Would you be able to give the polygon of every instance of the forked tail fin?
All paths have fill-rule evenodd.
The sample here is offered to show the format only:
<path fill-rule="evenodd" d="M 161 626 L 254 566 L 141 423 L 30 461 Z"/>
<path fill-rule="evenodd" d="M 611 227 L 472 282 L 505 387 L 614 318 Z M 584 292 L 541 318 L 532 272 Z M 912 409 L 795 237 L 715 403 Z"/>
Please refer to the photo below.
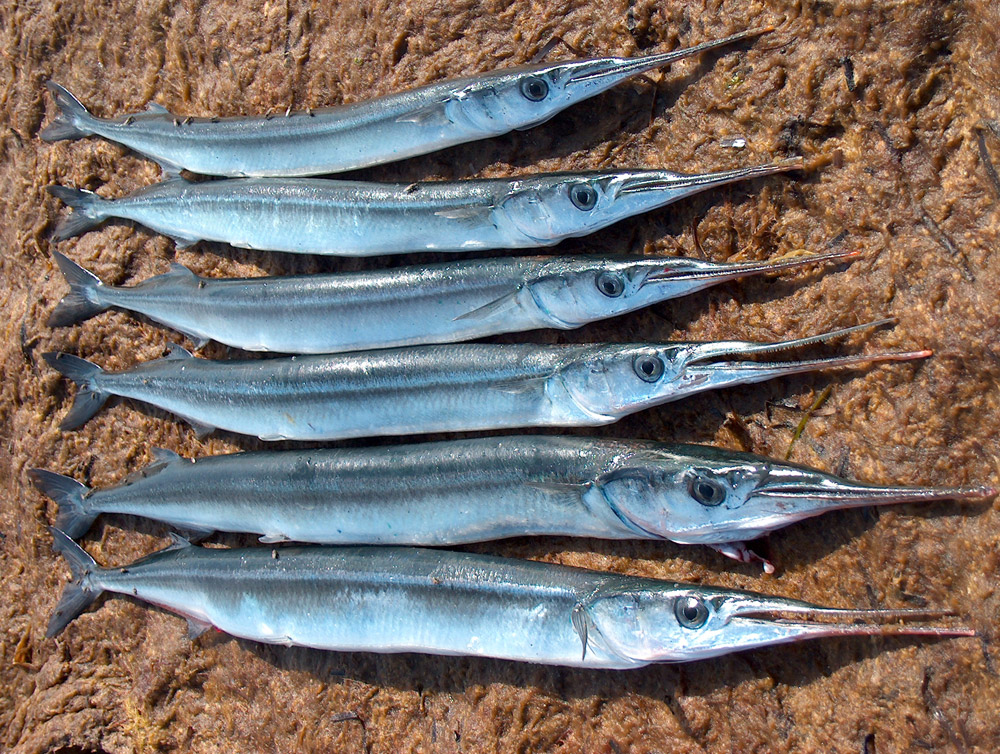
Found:
<path fill-rule="evenodd" d="M 71 571 L 73 579 L 65 588 L 61 598 L 50 620 L 46 633 L 46 637 L 53 637 L 62 631 L 69 623 L 83 612 L 100 594 L 102 590 L 94 588 L 89 577 L 94 572 L 100 569 L 95 560 L 63 532 L 55 528 L 49 528 L 54 540 L 53 549 L 63 555 Z"/>
<path fill-rule="evenodd" d="M 94 119 L 81 102 L 71 93 L 67 89 L 52 81 L 48 81 L 47 86 L 54 98 L 60 112 L 49 126 L 44 129 L 39 135 L 44 141 L 51 142 L 60 140 L 81 138 L 93 134 L 91 123 Z"/>
<path fill-rule="evenodd" d="M 98 513 L 88 511 L 84 503 L 84 497 L 90 492 L 90 488 L 70 477 L 43 469 L 31 469 L 28 473 L 36 487 L 44 494 L 56 502 L 59 507 L 59 511 L 56 521 L 56 528 L 64 532 L 71 538 L 80 537 L 89 529 Z"/>
<path fill-rule="evenodd" d="M 54 259 L 70 287 L 70 292 L 57 305 L 48 320 L 49 327 L 63 327 L 88 319 L 106 310 L 107 306 L 98 300 L 97 291 L 105 285 L 99 278 L 59 252 L 53 252 Z"/>
<path fill-rule="evenodd" d="M 42 354 L 47 364 L 77 384 L 79 388 L 74 404 L 59 426 L 63 429 L 74 429 L 82 425 L 98 412 L 110 395 L 98 389 L 94 382 L 97 377 L 105 372 L 100 367 L 84 359 L 65 353 L 50 353 Z"/>
<path fill-rule="evenodd" d="M 53 234 L 53 240 L 58 241 L 64 240 L 84 232 L 92 228 L 108 218 L 102 207 L 109 202 L 91 191 L 56 185 L 46 187 L 49 193 L 71 207 L 75 210 L 68 216 L 60 220 Z"/>

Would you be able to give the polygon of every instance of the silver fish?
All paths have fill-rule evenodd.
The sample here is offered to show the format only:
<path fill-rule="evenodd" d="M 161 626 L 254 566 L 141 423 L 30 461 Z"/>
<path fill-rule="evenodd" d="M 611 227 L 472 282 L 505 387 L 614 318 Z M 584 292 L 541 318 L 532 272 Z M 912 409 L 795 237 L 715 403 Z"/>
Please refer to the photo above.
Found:
<path fill-rule="evenodd" d="M 323 544 L 454 545 L 518 536 L 561 535 L 617 539 L 665 539 L 684 544 L 706 544 L 741 562 L 761 561 L 769 573 L 774 567 L 749 549 L 744 543 L 794 522 L 832 510 L 909 502 L 979 499 L 996 493 L 989 487 L 936 488 L 881 486 L 848 481 L 821 471 L 745 453 L 700 446 L 559 436 L 508 436 L 369 448 L 241 453 L 188 460 L 168 450 L 156 449 L 154 462 L 116 486 L 94 491 L 72 478 L 39 468 L 29 472 L 36 486 L 60 505 L 56 527 L 72 537 L 81 537 L 101 513 L 136 515 L 163 521 L 191 535 L 206 536 L 215 531 L 259 533 L 262 542 L 298 541 Z"/>
<path fill-rule="evenodd" d="M 194 183 L 178 178 L 149 186 L 121 199 L 109 200 L 89 191 L 51 185 L 48 191 L 76 210 L 60 222 L 53 239 L 63 240 L 113 217 L 131 220 L 173 238 L 181 249 L 202 240 L 224 242 L 243 248 L 349 256 L 367 256 L 420 251 L 464 251 L 501 248 L 529 248 L 551 246 L 566 238 L 586 235 L 628 217 L 662 207 L 699 192 L 738 181 L 801 169 L 803 160 L 796 158 L 772 164 L 693 176 L 664 170 L 620 170 L 542 174 L 510 178 L 396 184 L 324 179 L 228 179 Z"/>
<path fill-rule="evenodd" d="M 569 329 L 698 291 L 724 281 L 857 256 L 855 252 L 837 252 L 770 263 L 717 264 L 690 259 L 605 256 L 493 258 L 351 273 L 238 279 L 201 278 L 181 265 L 132 287 L 111 287 L 60 253 L 53 254 L 71 289 L 50 316 L 49 326 L 66 326 L 115 307 L 136 311 L 187 335 L 200 348 L 211 339 L 246 350 L 317 354 L 458 341 L 543 327 Z"/>
<path fill-rule="evenodd" d="M 885 320 L 810 337 L 768 344 L 734 341 L 699 343 L 564 345 L 504 344 L 466 344 L 425 346 L 331 355 L 224 361 L 197 359 L 177 346 L 167 357 L 114 374 L 71 354 L 44 353 L 45 361 L 81 387 L 61 427 L 76 428 L 96 413 L 111 394 L 147 402 L 185 418 L 201 433 L 220 428 L 269 440 L 328 440 L 372 436 L 539 426 L 593 426 L 613 423 L 625 415 L 710 389 L 757 382 L 779 376 L 865 363 L 918 359 L 930 355 L 930 351 L 847 356 L 773 363 L 739 359 L 826 341 L 863 328 L 892 322 Z"/>
<path fill-rule="evenodd" d="M 62 113 L 39 135 L 47 142 L 96 135 L 125 145 L 157 162 L 170 174 L 185 169 L 200 174 L 226 176 L 298 176 L 319 175 L 384 163 L 541 124 L 569 106 L 607 90 L 631 77 L 660 68 L 684 58 L 770 32 L 771 27 L 749 31 L 686 49 L 631 59 L 611 57 L 531 65 L 468 78 L 446 81 L 358 103 L 280 117 L 178 118 L 156 104 L 144 112 L 113 119 L 94 118 L 72 93 L 52 81 L 47 85 Z"/>
<path fill-rule="evenodd" d="M 188 619 L 191 638 L 213 626 L 232 635 L 265 643 L 343 651 L 403 652 L 500 658 L 517 661 L 602 669 L 629 669 L 653 663 L 687 661 L 818 637 L 868 635 L 975 636 L 967 628 L 853 622 L 940 618 L 953 613 L 940 610 L 857 610 L 820 607 L 800 601 L 731 590 L 473 554 L 413 548 L 325 547 L 205 549 L 182 542 L 122 568 L 104 568 L 62 532 L 53 528 L 54 547 L 64 555 L 73 575 L 50 621 L 46 636 L 55 636 L 104 592 L 123 594 L 163 607 Z"/>

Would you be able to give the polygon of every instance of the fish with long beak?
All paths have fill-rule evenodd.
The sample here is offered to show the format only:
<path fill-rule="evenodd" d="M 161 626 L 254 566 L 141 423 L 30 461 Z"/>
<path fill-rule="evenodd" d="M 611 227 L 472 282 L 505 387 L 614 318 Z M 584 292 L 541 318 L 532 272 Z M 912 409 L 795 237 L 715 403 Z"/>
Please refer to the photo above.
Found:
<path fill-rule="evenodd" d="M 73 575 L 50 621 L 46 636 L 55 636 L 104 592 L 123 594 L 149 602 L 187 618 L 191 638 L 212 627 L 238 637 L 266 643 L 341 651 L 402 652 L 483 657 L 598 669 L 629 669 L 654 663 L 689 661 L 812 638 L 857 635 L 968 637 L 976 633 L 963 627 L 898 624 L 908 619 L 937 619 L 953 614 L 944 610 L 844 610 L 752 593 L 585 570 L 546 563 L 419 548 L 315 547 L 224 549 L 194 547 L 183 541 L 122 568 L 104 568 L 62 532 L 53 528 L 54 546 L 66 559 Z"/>
<path fill-rule="evenodd" d="M 211 339 L 246 350 L 318 354 L 459 341 L 538 328 L 569 329 L 698 291 L 725 281 L 851 259 L 856 252 L 837 252 L 769 262 L 722 264 L 687 259 L 614 256 L 514 257 L 465 260 L 436 264 L 347 273 L 237 279 L 202 278 L 181 265 L 173 265 L 170 271 L 129 287 L 110 286 L 57 251 L 53 254 L 71 289 L 49 318 L 50 326 L 70 325 L 114 306 L 138 312 L 187 335 L 199 348 Z"/>
<path fill-rule="evenodd" d="M 507 248 L 549 247 L 566 238 L 586 235 L 623 219 L 667 205 L 694 194 L 731 183 L 802 169 L 802 159 L 794 158 L 775 163 L 706 174 L 686 174 L 663 170 L 618 170 L 540 174 L 509 178 L 395 184 L 327 179 L 263 178 L 228 179 L 193 183 L 177 177 L 110 201 L 93 192 L 53 185 L 47 190 L 75 210 L 56 227 L 54 240 L 62 240 L 89 229 L 112 217 L 131 220 L 173 238 L 180 249 L 202 240 L 222 242 L 243 248 L 347 256 L 368 256 L 421 251 L 450 252 Z"/>
<path fill-rule="evenodd" d="M 926 358 L 931 351 L 876 353 L 780 362 L 758 362 L 746 358 L 813 344 L 893 321 L 886 320 L 769 345 L 740 341 L 697 343 L 557 345 L 517 344 L 454 344 L 268 359 L 215 361 L 197 358 L 178 346 L 167 357 L 120 372 L 107 372 L 89 361 L 64 353 L 44 353 L 45 362 L 80 385 L 74 405 L 61 424 L 64 429 L 77 428 L 97 412 L 110 395 L 128 397 L 163 408 L 188 420 L 200 433 L 219 428 L 268 440 L 329 440 L 361 437 L 542 426 L 593 426 L 610 424 L 629 414 L 708 390 L 823 369 Z"/>
<path fill-rule="evenodd" d="M 43 140 L 52 141 L 96 135 L 124 145 L 158 162 L 170 174 L 185 169 L 199 174 L 233 177 L 303 176 L 327 174 L 389 162 L 541 124 L 569 106 L 599 94 L 632 77 L 661 68 L 688 57 L 753 38 L 772 30 L 773 26 L 748 31 L 681 50 L 631 59 L 611 57 L 531 65 L 472 77 L 446 81 L 353 104 L 274 117 L 180 118 L 155 103 L 146 111 L 111 119 L 95 118 L 68 90 L 52 81 L 47 85 L 62 113 L 40 134 Z"/>
<path fill-rule="evenodd" d="M 769 572 L 774 567 L 754 554 L 743 543 L 801 519 L 844 508 L 912 502 L 980 499 L 997 493 L 990 487 L 927 488 L 871 485 L 846 481 L 821 471 L 745 453 L 708 447 L 579 437 L 507 436 L 376 447 L 240 453 L 188 460 L 159 448 L 152 463 L 111 488 L 92 490 L 72 478 L 39 468 L 29 472 L 36 485 L 60 505 L 56 526 L 73 538 L 82 536 L 100 513 L 133 515 L 163 521 L 190 535 L 206 536 L 215 531 L 256 533 L 263 542 L 297 541 L 322 544 L 451 546 L 510 537 L 550 535 L 619 539 L 649 539 L 708 545 L 739 561 L 761 560 Z"/>

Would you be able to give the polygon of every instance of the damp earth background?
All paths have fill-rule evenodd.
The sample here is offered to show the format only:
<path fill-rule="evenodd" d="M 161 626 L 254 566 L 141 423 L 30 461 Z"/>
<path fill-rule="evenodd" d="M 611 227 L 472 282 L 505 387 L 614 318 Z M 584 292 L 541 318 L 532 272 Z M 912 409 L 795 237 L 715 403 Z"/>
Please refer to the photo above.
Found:
<path fill-rule="evenodd" d="M 7 0 L 0 7 L 0 286 L 3 303 L 0 412 L 0 749 L 15 752 L 281 751 L 608 752 L 995 751 L 1000 745 L 1000 596 L 995 589 L 1000 551 L 998 503 L 839 512 L 780 531 L 761 544 L 780 569 L 772 578 L 699 547 L 560 539 L 512 540 L 469 549 L 636 574 L 744 588 L 839 606 L 950 607 L 979 637 L 943 640 L 853 638 L 817 641 L 696 663 L 623 672 L 589 672 L 476 659 L 331 653 L 257 645 L 212 632 L 190 643 L 181 618 L 122 599 L 103 600 L 52 641 L 44 628 L 69 574 L 46 533 L 57 508 L 30 486 L 27 470 L 41 465 L 102 487 L 147 464 L 156 445 L 190 456 L 264 447 L 264 443 L 219 432 L 199 441 L 189 427 L 162 412 L 117 399 L 77 432 L 57 429 L 75 390 L 40 360 L 46 350 L 67 350 L 115 370 L 159 357 L 183 337 L 123 312 L 105 313 L 79 327 L 49 330 L 45 319 L 67 288 L 51 261 L 49 235 L 65 209 L 43 189 L 56 182 L 118 197 L 160 178 L 157 165 L 99 139 L 46 145 L 36 135 L 56 111 L 43 83 L 51 77 L 74 91 L 98 116 L 125 115 L 157 102 L 184 116 L 274 113 L 355 101 L 425 83 L 525 63 L 553 38 L 564 39 L 548 56 L 632 55 L 687 46 L 755 26 L 775 23 L 779 30 L 750 44 L 688 60 L 575 107 L 541 127 L 352 175 L 379 180 L 410 181 L 619 166 L 708 171 L 803 155 L 808 170 L 717 190 L 560 246 L 559 251 L 682 254 L 716 261 L 770 259 L 797 250 L 860 249 L 864 256 L 851 264 L 719 286 L 709 292 L 569 333 L 537 332 L 497 340 L 550 342 L 741 338 L 772 341 L 895 315 L 898 326 L 856 336 L 815 353 L 931 348 L 935 356 L 923 362 L 807 376 L 710 394 L 636 415 L 592 434 L 716 444 L 782 458 L 805 417 L 791 459 L 869 482 L 951 485 L 1000 482 L 999 185 L 993 165 L 1000 165 L 1000 10 L 991 0 L 899 2 L 657 2 L 413 0 L 361 3 Z M 206 243 L 178 252 L 171 241 L 128 225 L 108 225 L 57 247 L 112 284 L 132 283 L 165 271 L 174 259 L 210 276 L 280 274 L 372 268 L 441 259 L 431 254 L 358 261 L 251 252 Z M 100 520 L 82 543 L 102 564 L 125 564 L 166 544 L 165 527 L 111 515 Z M 214 343 L 202 355 L 219 359 L 236 354 Z M 210 539 L 219 544 L 252 544 L 251 537 Z M 729 137 L 746 138 L 743 150 L 726 146 Z M 828 386 L 828 400 L 806 416 Z"/>

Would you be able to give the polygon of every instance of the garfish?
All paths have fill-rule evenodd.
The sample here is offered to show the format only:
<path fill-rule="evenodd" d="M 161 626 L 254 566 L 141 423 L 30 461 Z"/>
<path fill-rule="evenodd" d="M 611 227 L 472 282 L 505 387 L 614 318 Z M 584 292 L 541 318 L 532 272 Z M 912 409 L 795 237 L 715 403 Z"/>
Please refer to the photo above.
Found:
<path fill-rule="evenodd" d="M 150 403 L 186 419 L 201 433 L 220 428 L 269 440 L 330 440 L 360 437 L 541 426 L 594 426 L 612 423 L 628 414 L 714 388 L 753 383 L 784 375 L 884 361 L 902 361 L 927 357 L 931 351 L 855 355 L 786 362 L 757 362 L 746 358 L 822 342 L 861 329 L 895 322 L 885 320 L 773 344 L 731 341 L 697 343 L 548 345 L 526 344 L 467 344 L 433 345 L 329 355 L 217 361 L 197 358 L 178 346 L 165 357 L 121 372 L 107 372 L 87 360 L 65 353 L 44 353 L 45 362 L 80 386 L 73 406 L 60 425 L 65 429 L 78 427 L 96 413 L 111 394 Z"/>
<path fill-rule="evenodd" d="M 688 661 L 812 638 L 856 635 L 975 636 L 971 629 L 947 626 L 884 624 L 873 622 L 940 618 L 954 613 L 931 609 L 838 609 L 754 593 L 594 571 L 546 563 L 430 549 L 323 546 L 208 550 L 182 541 L 125 567 L 103 568 L 67 535 L 53 528 L 54 547 L 64 555 L 73 575 L 50 621 L 46 636 L 55 636 L 104 592 L 123 594 L 185 616 L 191 638 L 212 627 L 238 637 L 266 643 L 341 651 L 402 652 L 483 657 L 599 669 L 630 669 L 653 663 Z"/>
<path fill-rule="evenodd" d="M 216 280 L 199 276 L 177 263 L 166 273 L 129 287 L 109 286 L 65 256 L 54 251 L 55 260 L 71 288 L 49 318 L 49 326 L 66 326 L 114 307 L 139 312 L 188 336 L 199 349 L 211 339 L 245 350 L 319 354 L 467 340 L 495 334 L 542 328 L 570 329 L 701 290 L 724 281 L 855 257 L 856 252 L 837 252 L 769 262 L 721 264 L 691 259 L 601 255 L 561 257 L 511 257 L 468 260 L 364 272 Z"/>
<path fill-rule="evenodd" d="M 449 546 L 516 536 L 561 535 L 616 539 L 665 539 L 684 544 L 705 544 L 740 562 L 760 561 L 769 573 L 774 567 L 744 544 L 793 522 L 838 509 L 947 499 L 966 500 L 987 497 L 997 492 L 989 487 L 935 488 L 873 485 L 849 481 L 821 471 L 746 453 L 703 446 L 562 436 L 506 436 L 366 448 L 247 452 L 188 460 L 168 450 L 154 450 L 154 462 L 113 487 L 94 490 L 69 477 L 39 468 L 29 472 L 37 486 L 60 505 L 55 527 L 72 537 L 81 537 L 102 512 L 135 515 L 162 521 L 198 538 L 220 531 L 257 533 L 265 543 L 292 541 L 324 544 Z"/>
<path fill-rule="evenodd" d="M 403 184 L 326 179 L 242 178 L 191 182 L 179 177 L 148 186 L 120 199 L 105 199 L 93 192 L 61 186 L 48 186 L 50 192 L 75 210 L 55 228 L 54 240 L 63 240 L 91 228 L 112 217 L 131 220 L 173 238 L 180 249 L 202 240 L 224 242 L 241 248 L 348 256 L 366 256 L 422 251 L 450 252 L 502 248 L 529 248 L 551 246 L 566 238 L 583 236 L 628 217 L 662 207 L 699 192 L 738 181 L 801 169 L 801 157 L 775 163 L 706 174 L 686 174 L 663 170 L 611 170 Z"/>
<path fill-rule="evenodd" d="M 47 85 L 62 113 L 39 135 L 47 142 L 96 135 L 124 145 L 158 162 L 170 174 L 184 169 L 205 175 L 270 177 L 320 175 L 389 162 L 541 124 L 569 106 L 607 90 L 628 79 L 700 53 L 755 37 L 772 30 L 773 26 L 748 31 L 685 49 L 635 58 L 606 57 L 526 66 L 436 83 L 354 104 L 275 117 L 179 118 L 155 103 L 146 112 L 110 119 L 94 118 L 71 92 L 51 81 Z"/>

